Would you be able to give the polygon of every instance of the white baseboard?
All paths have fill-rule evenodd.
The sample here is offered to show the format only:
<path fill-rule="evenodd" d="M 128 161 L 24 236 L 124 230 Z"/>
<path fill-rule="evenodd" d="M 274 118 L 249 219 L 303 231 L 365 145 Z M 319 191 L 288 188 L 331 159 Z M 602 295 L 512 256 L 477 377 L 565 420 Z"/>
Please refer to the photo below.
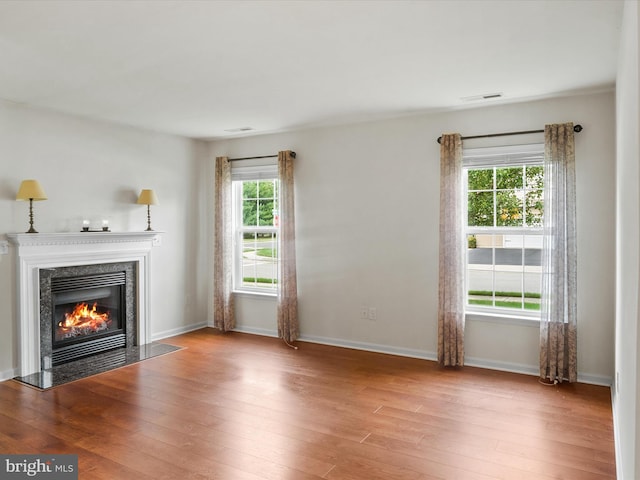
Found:
<path fill-rule="evenodd" d="M 182 334 L 201 329 L 208 326 L 206 322 L 201 322 L 203 323 L 194 324 L 181 327 L 152 334 L 151 339 L 152 341 L 156 341 Z"/>
<path fill-rule="evenodd" d="M 619 428 L 618 429 L 619 421 L 619 416 L 617 410 L 617 396 L 615 392 L 615 385 L 613 385 L 611 389 L 611 394 L 612 414 L 613 422 L 614 444 L 615 457 L 617 477 L 618 480 L 623 480 L 622 464 L 621 449 L 621 442 Z"/>
<path fill-rule="evenodd" d="M 233 329 L 233 331 L 237 332 L 257 335 L 261 336 L 276 337 L 277 339 L 278 335 L 277 330 L 258 328 L 252 327 L 238 326 Z"/>
<path fill-rule="evenodd" d="M 474 357 L 465 357 L 465 365 L 468 366 L 513 373 L 532 375 L 538 376 L 539 372 L 539 367 L 523 364 L 511 363 L 485 359 Z"/>
<path fill-rule="evenodd" d="M 386 354 L 435 361 L 437 358 L 436 353 L 424 351 L 391 346 L 354 341 L 325 337 L 301 335 L 298 341 L 341 347 Z"/>
<path fill-rule="evenodd" d="M 325 337 L 305 335 L 301 335 L 298 341 L 321 344 L 387 354 L 434 361 L 437 361 L 437 354 L 433 352 L 376 344 Z M 539 372 L 538 365 L 530 365 L 502 362 L 472 357 L 465 357 L 465 365 L 493 370 L 537 376 Z M 584 373 L 578 373 L 578 382 L 610 387 L 612 382 L 611 378 L 607 376 Z M 234 331 L 272 337 L 278 337 L 276 330 L 247 327 L 237 327 Z"/>
<path fill-rule="evenodd" d="M 537 376 L 539 375 L 539 366 L 502 362 L 472 357 L 465 357 L 465 365 L 493 370 Z M 583 383 L 609 387 L 612 385 L 612 378 L 608 376 L 585 373 L 578 373 L 578 382 Z"/>
<path fill-rule="evenodd" d="M 18 370 L 17 368 L 15 369 L 8 370 L 2 371 L 0 371 L 0 382 L 2 382 L 13 378 L 17 376 L 18 376 Z"/>
<path fill-rule="evenodd" d="M 578 382 L 608 387 L 611 389 L 613 385 L 613 378 L 608 376 L 596 374 L 582 373 L 578 372 Z"/>

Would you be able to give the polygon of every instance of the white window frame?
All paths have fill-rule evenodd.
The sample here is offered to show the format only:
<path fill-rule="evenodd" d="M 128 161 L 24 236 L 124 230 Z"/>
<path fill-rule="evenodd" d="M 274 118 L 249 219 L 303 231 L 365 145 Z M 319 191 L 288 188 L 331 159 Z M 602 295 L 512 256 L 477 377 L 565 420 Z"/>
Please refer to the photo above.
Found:
<path fill-rule="evenodd" d="M 243 253 L 244 241 L 243 234 L 248 233 L 264 233 L 275 234 L 276 242 L 279 237 L 280 231 L 279 226 L 264 226 L 248 227 L 243 225 L 243 203 L 241 182 L 260 180 L 278 180 L 277 164 L 270 163 L 264 164 L 249 161 L 238 165 L 232 164 L 231 169 L 232 191 L 233 251 L 233 292 L 277 297 L 280 283 L 278 278 L 279 270 L 278 266 L 279 260 L 279 254 L 276 243 L 274 247 L 275 251 L 276 279 L 275 288 L 270 283 L 268 287 L 250 286 L 244 285 L 243 274 Z"/>
<path fill-rule="evenodd" d="M 464 231 L 465 273 L 469 271 L 468 264 L 469 260 L 467 241 L 469 235 L 493 234 L 498 235 L 538 236 L 543 237 L 543 227 L 480 227 L 468 226 L 468 209 L 467 172 L 471 169 L 498 167 L 521 166 L 542 166 L 544 162 L 544 144 L 530 144 L 528 145 L 514 145 L 498 147 L 466 149 L 463 150 L 463 187 L 464 223 L 463 227 Z M 540 311 L 514 308 L 476 305 L 468 303 L 469 281 L 469 276 L 467 273 L 465 283 L 465 312 L 474 315 L 488 315 L 496 317 L 523 318 L 534 320 L 540 320 Z M 492 271 L 494 288 L 495 286 L 495 250 L 493 250 L 494 267 Z M 524 271 L 521 277 L 521 286 L 524 293 Z"/>

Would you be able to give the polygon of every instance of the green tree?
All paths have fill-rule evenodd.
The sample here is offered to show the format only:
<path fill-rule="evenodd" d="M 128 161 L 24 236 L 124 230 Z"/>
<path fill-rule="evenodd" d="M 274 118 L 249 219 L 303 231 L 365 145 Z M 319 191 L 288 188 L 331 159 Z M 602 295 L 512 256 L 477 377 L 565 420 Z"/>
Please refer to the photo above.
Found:
<path fill-rule="evenodd" d="M 543 206 L 543 166 L 519 166 L 517 167 L 499 167 L 468 170 L 468 225 L 473 226 L 540 226 L 542 222 Z"/>
<path fill-rule="evenodd" d="M 274 214 L 277 209 L 277 180 L 263 180 L 247 181 L 243 182 L 243 188 L 242 192 L 243 202 L 243 226 L 272 226 L 274 222 Z"/>
<path fill-rule="evenodd" d="M 544 174 L 544 168 L 541 166 L 528 166 L 525 171 L 526 185 L 527 190 L 525 198 L 527 215 L 526 221 L 528 226 L 534 226 L 538 227 L 542 226 L 544 205 L 543 200 Z"/>

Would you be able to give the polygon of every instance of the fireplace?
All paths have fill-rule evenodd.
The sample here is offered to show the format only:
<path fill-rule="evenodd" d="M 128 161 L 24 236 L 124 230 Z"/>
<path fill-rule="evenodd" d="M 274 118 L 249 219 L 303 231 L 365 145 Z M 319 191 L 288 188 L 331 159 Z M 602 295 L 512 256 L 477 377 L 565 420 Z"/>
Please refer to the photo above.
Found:
<path fill-rule="evenodd" d="M 19 351 L 16 375 L 22 377 L 43 373 L 53 367 L 55 350 L 55 361 L 65 363 L 55 368 L 88 361 L 112 353 L 108 351 L 97 355 L 85 356 L 79 349 L 110 349 L 109 341 L 120 345 L 124 335 L 125 351 L 151 345 L 150 284 L 151 251 L 159 232 L 80 232 L 68 233 L 7 234 L 10 243 L 16 247 L 17 274 L 17 337 Z M 96 303 L 96 313 L 103 313 L 105 308 L 111 311 L 107 328 L 103 326 L 85 333 L 82 327 L 76 327 L 73 336 L 57 335 L 54 326 L 64 319 L 70 304 L 74 307 L 85 302 L 90 311 Z M 69 353 L 86 358 L 70 363 L 60 355 Z M 93 292 L 91 283 L 97 278 L 100 283 Z M 125 283 L 113 279 L 121 276 L 124 271 Z M 109 282 L 116 285 L 104 285 L 106 276 L 111 278 Z M 75 283 L 86 284 L 79 287 Z"/>
<path fill-rule="evenodd" d="M 134 262 L 99 264 L 39 269 L 40 295 L 40 348 L 41 368 L 47 368 L 113 349 L 130 347 L 136 344 L 135 291 L 136 265 Z"/>

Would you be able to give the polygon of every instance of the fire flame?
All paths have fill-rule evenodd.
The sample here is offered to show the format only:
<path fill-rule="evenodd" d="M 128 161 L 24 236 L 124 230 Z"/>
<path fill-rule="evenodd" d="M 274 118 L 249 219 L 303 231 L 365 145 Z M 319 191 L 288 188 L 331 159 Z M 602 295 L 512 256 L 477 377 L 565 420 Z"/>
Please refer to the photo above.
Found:
<path fill-rule="evenodd" d="M 63 338 L 70 338 L 82 335 L 86 335 L 108 329 L 111 322 L 108 311 L 104 313 L 97 313 L 97 302 L 90 309 L 87 303 L 78 303 L 71 313 L 65 313 L 65 319 L 58 323 L 58 334 Z"/>

